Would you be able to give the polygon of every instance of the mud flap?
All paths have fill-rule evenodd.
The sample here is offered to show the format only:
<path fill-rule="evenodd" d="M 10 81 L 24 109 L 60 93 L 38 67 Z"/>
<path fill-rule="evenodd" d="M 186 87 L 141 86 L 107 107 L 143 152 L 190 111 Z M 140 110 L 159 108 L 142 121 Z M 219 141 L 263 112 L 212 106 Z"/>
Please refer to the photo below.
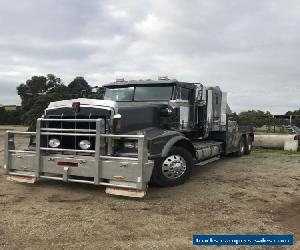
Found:
<path fill-rule="evenodd" d="M 123 196 L 137 198 L 142 198 L 146 195 L 146 191 L 140 190 L 130 189 L 120 188 L 110 187 L 106 187 L 105 193 L 106 192 L 108 194 L 120 196 Z"/>
<path fill-rule="evenodd" d="M 35 183 L 37 179 L 36 177 L 20 176 L 7 176 L 7 180 L 12 181 L 23 183 L 35 184 L 33 183 Z"/>

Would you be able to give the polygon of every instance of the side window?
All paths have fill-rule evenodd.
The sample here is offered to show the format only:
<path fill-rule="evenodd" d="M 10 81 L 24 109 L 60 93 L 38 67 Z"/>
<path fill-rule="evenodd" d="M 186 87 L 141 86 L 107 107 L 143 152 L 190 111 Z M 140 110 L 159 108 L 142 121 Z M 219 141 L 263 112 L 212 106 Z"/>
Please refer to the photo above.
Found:
<path fill-rule="evenodd" d="M 182 87 L 181 90 L 181 99 L 184 100 L 189 100 L 191 96 L 191 90 L 187 88 Z"/>

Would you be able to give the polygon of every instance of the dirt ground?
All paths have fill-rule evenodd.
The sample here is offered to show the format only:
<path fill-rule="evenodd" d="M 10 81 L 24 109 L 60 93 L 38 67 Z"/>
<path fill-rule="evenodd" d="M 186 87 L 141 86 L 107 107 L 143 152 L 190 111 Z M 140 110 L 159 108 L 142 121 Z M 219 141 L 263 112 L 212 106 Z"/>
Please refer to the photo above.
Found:
<path fill-rule="evenodd" d="M 294 234 L 295 240 L 300 239 L 300 153 L 288 154 L 277 151 L 255 150 L 252 155 L 239 158 L 226 158 L 204 166 L 197 167 L 190 181 L 181 186 L 169 188 L 156 188 L 151 186 L 145 199 L 122 198 L 105 194 L 104 187 L 99 187 L 88 185 L 50 181 L 41 181 L 33 185 L 8 182 L 3 175 L 3 138 L 0 134 L 0 249 L 160 249 L 194 249 L 191 240 L 193 234 Z M 251 247 L 235 247 L 233 249 L 266 249 Z M 300 249 L 300 242 L 296 242 L 291 249 Z M 230 247 L 216 247 L 216 249 L 231 249 Z M 274 247 L 278 249 L 286 248 Z"/>

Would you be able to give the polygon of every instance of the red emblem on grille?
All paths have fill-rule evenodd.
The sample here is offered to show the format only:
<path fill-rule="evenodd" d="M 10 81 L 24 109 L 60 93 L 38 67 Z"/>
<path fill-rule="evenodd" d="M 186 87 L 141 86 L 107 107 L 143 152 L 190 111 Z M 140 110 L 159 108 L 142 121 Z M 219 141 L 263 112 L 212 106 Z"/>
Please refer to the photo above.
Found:
<path fill-rule="evenodd" d="M 72 108 L 74 112 L 79 112 L 80 110 L 80 102 L 73 102 L 72 104 Z"/>

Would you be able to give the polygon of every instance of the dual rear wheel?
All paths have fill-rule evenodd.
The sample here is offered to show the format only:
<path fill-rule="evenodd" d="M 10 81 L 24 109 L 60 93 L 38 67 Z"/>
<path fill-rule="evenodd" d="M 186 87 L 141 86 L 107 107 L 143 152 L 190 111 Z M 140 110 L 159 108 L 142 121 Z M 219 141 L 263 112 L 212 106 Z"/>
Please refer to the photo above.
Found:
<path fill-rule="evenodd" d="M 241 157 L 239 156 L 248 155 L 251 153 L 252 149 L 252 138 L 250 136 L 246 137 L 242 136 L 239 142 L 239 150 L 233 154 L 235 155 L 233 156 Z"/>

